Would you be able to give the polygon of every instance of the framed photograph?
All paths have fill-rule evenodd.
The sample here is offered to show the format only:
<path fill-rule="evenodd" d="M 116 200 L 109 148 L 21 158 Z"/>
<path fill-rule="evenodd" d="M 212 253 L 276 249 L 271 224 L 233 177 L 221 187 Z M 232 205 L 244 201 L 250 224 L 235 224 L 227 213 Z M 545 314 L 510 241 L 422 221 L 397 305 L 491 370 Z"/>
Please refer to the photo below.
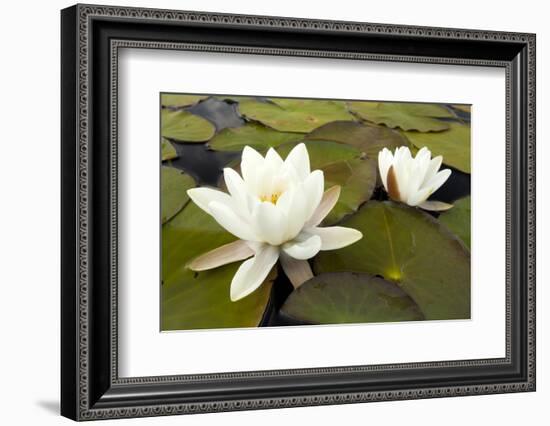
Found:
<path fill-rule="evenodd" d="M 62 377 L 61 412 L 73 420 L 84 420 L 484 394 L 535 390 L 535 35 L 528 34 L 102 6 L 78 5 L 62 10 Z"/>

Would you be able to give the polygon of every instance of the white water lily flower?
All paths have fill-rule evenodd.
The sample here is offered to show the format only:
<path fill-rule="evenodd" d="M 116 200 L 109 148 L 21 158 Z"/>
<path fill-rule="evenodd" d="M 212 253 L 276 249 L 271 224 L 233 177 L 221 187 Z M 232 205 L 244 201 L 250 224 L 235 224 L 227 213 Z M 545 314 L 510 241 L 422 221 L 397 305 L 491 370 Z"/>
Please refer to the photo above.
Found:
<path fill-rule="evenodd" d="M 256 290 L 264 281 L 279 258 L 283 269 L 293 285 L 297 287 L 313 276 L 307 259 L 313 258 L 320 250 L 333 250 L 347 246 L 362 238 L 362 233 L 354 229 L 337 226 L 325 227 L 318 226 L 336 204 L 341 190 L 337 185 L 324 192 L 324 176 L 321 170 L 310 171 L 309 155 L 304 144 L 300 142 L 288 155 L 284 161 L 274 149 L 269 149 L 265 158 L 255 150 L 247 146 L 243 149 L 241 167 L 242 177 L 232 168 L 224 168 L 224 179 L 229 193 L 209 188 L 194 188 L 187 191 L 191 199 L 203 210 L 209 214 L 227 231 L 239 238 L 236 242 L 225 245 L 196 258 L 188 266 L 191 270 L 200 271 L 214 268 L 230 263 L 247 259 L 239 268 L 231 281 L 230 296 L 232 301 L 240 300 Z"/>
<path fill-rule="evenodd" d="M 419 207 L 427 210 L 440 211 L 450 209 L 453 205 L 437 201 L 427 201 L 428 197 L 445 183 L 451 174 L 450 168 L 439 171 L 443 159 L 441 155 L 431 159 L 431 153 L 428 148 L 422 147 L 413 159 L 408 147 L 403 146 L 396 149 L 394 154 L 386 148 L 380 151 L 378 155 L 378 163 L 381 179 L 385 189 L 391 199 L 413 206 Z"/>

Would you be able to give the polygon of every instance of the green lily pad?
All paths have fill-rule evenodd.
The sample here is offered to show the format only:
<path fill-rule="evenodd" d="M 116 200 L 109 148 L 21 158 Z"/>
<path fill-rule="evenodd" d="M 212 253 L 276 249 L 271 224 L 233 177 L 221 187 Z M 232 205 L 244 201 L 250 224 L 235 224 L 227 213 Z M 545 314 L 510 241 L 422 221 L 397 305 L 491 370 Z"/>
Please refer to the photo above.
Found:
<path fill-rule="evenodd" d="M 281 309 L 281 315 L 303 322 L 313 324 L 334 324 L 407 321 L 420 320 L 425 319 L 415 302 L 394 283 L 362 273 L 341 272 L 339 273 L 326 273 L 315 276 L 290 294 Z"/>
<path fill-rule="evenodd" d="M 377 159 L 378 154 L 383 148 L 387 148 L 393 152 L 397 148 L 403 146 L 410 146 L 409 141 L 402 135 L 398 132 L 385 127 L 368 125 L 356 122 L 337 121 L 325 125 L 313 131 L 304 138 L 307 140 L 325 140 L 338 142 L 350 145 L 356 147 L 370 158 Z"/>
<path fill-rule="evenodd" d="M 224 129 L 211 139 L 208 144 L 211 149 L 221 151 L 240 151 L 247 145 L 257 150 L 261 150 L 271 147 L 275 147 L 288 142 L 301 140 L 304 134 L 294 133 L 280 132 L 259 124 L 250 122 L 243 126 L 234 128 L 228 128 Z"/>
<path fill-rule="evenodd" d="M 409 141 L 419 149 L 425 146 L 431 151 L 433 156 L 443 155 L 443 163 L 456 168 L 466 173 L 470 173 L 471 169 L 471 150 L 470 137 L 471 130 L 469 125 L 455 122 L 448 122 L 449 129 L 445 131 L 434 133 L 404 132 Z"/>
<path fill-rule="evenodd" d="M 169 222 L 162 226 L 162 245 L 161 330 L 174 330 L 255 327 L 260 323 L 269 301 L 272 283 L 275 278 L 275 268 L 266 281 L 255 291 L 248 296 L 236 302 L 230 301 L 230 282 L 242 262 L 238 262 L 210 270 L 199 272 L 192 271 L 186 267 L 187 263 L 196 257 L 220 246 L 235 240 L 235 237 L 225 231 L 208 215 L 201 210 L 193 203 L 188 203 L 185 208 Z"/>
<path fill-rule="evenodd" d="M 389 102 L 375 102 L 353 101 L 348 103 L 349 109 L 363 119 L 372 122 L 385 125 L 391 128 L 400 128 L 404 130 L 414 130 L 422 132 L 435 132 L 444 130 L 449 127 L 447 123 L 436 118 L 454 118 L 453 113 L 443 106 L 435 104 L 409 103 Z"/>
<path fill-rule="evenodd" d="M 165 161 L 173 159 L 178 158 L 178 155 L 175 149 L 171 143 L 167 140 L 163 138 L 162 137 L 161 144 L 161 157 L 162 161 Z"/>
<path fill-rule="evenodd" d="M 453 104 L 452 107 L 463 112 L 470 113 L 471 111 L 471 105 L 457 104 Z"/>
<path fill-rule="evenodd" d="M 363 238 L 351 246 L 337 250 L 322 252 L 315 259 L 314 268 L 317 273 L 350 271 L 378 275 L 389 281 L 393 281 L 416 302 L 426 319 L 435 320 L 470 318 L 470 255 L 461 242 L 433 217 L 417 209 L 392 202 L 369 201 L 358 212 L 342 221 L 342 225 L 357 229 L 363 233 Z"/>
<path fill-rule="evenodd" d="M 341 188 L 341 193 L 336 205 L 323 222 L 324 225 L 334 224 L 347 215 L 353 213 L 366 201 L 372 196 L 376 184 L 377 174 L 377 162 L 364 158 L 359 150 L 351 146 L 329 141 L 304 141 L 308 151 L 312 170 L 319 169 L 323 171 L 325 179 L 325 190 L 338 184 Z M 297 143 L 281 145 L 276 151 L 284 158 Z"/>
<path fill-rule="evenodd" d="M 445 225 L 463 241 L 465 245 L 469 248 L 471 247 L 471 197 L 465 197 L 455 202 L 454 207 L 447 211 L 440 214 L 439 221 Z"/>
<path fill-rule="evenodd" d="M 206 99 L 210 96 L 204 95 L 197 95 L 175 94 L 161 94 L 161 105 L 165 107 L 176 108 L 190 106 L 197 103 L 202 100 Z"/>
<path fill-rule="evenodd" d="M 195 182 L 192 177 L 175 168 L 171 167 L 161 166 L 161 217 L 162 223 L 165 223 L 173 217 L 188 203 L 189 199 L 187 194 L 187 190 L 195 186 Z"/>
<path fill-rule="evenodd" d="M 192 114 L 186 111 L 173 111 L 166 109 L 161 109 L 161 133 L 163 137 L 180 141 L 191 142 L 203 142 L 207 141 L 213 137 L 216 130 L 213 124 L 207 120 L 198 116 Z"/>
<path fill-rule="evenodd" d="M 247 118 L 251 120 L 258 121 L 278 131 L 307 133 L 331 121 L 344 120 L 353 121 L 354 117 L 349 113 L 344 102 L 327 100 L 287 99 L 272 98 L 267 102 L 253 100 L 241 101 L 238 106 L 240 113 Z"/>

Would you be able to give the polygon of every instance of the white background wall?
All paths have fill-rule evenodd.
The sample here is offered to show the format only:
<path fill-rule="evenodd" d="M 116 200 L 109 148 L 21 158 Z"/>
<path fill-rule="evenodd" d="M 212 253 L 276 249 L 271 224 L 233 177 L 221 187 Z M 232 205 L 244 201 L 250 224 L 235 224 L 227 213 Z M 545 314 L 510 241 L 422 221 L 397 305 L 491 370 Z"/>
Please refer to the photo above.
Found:
<path fill-rule="evenodd" d="M 68 420 L 58 416 L 59 392 L 59 47 L 59 9 L 71 5 L 68 1 L 57 0 L 45 1 L 10 1 L 2 4 L 0 67 L 0 318 L 0 419 L 4 425 L 40 425 L 69 424 Z M 550 400 L 549 319 L 550 293 L 546 287 L 550 276 L 546 264 L 550 256 L 548 226 L 544 219 L 550 217 L 550 204 L 545 198 L 550 180 L 550 169 L 544 160 L 550 155 L 548 140 L 550 133 L 545 125 L 550 112 L 548 81 L 550 74 L 550 30 L 543 1 L 478 1 L 464 0 L 455 2 L 391 0 L 372 2 L 352 0 L 323 1 L 315 0 L 280 0 L 269 2 L 246 0 L 154 0 L 106 1 L 102 4 L 119 4 L 137 6 L 391 23 L 532 32 L 537 33 L 538 159 L 538 389 L 536 393 L 306 408 L 149 419 L 120 420 L 118 424 L 132 424 L 245 425 L 297 424 L 314 421 L 319 424 L 345 424 L 362 423 L 391 425 L 403 423 L 411 425 L 464 425 L 488 422 L 504 426 L 525 423 L 548 424 L 548 411 L 544 409 Z"/>

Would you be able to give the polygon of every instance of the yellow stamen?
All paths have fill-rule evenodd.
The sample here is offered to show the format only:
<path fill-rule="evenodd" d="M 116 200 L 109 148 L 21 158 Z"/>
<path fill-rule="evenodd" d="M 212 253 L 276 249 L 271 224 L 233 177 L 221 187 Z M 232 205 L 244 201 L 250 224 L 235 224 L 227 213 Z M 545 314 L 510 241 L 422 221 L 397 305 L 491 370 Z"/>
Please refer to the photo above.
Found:
<path fill-rule="evenodd" d="M 263 202 L 271 202 L 272 204 L 276 204 L 281 195 L 281 192 L 277 192 L 269 195 L 264 195 L 260 196 L 260 200 Z"/>

